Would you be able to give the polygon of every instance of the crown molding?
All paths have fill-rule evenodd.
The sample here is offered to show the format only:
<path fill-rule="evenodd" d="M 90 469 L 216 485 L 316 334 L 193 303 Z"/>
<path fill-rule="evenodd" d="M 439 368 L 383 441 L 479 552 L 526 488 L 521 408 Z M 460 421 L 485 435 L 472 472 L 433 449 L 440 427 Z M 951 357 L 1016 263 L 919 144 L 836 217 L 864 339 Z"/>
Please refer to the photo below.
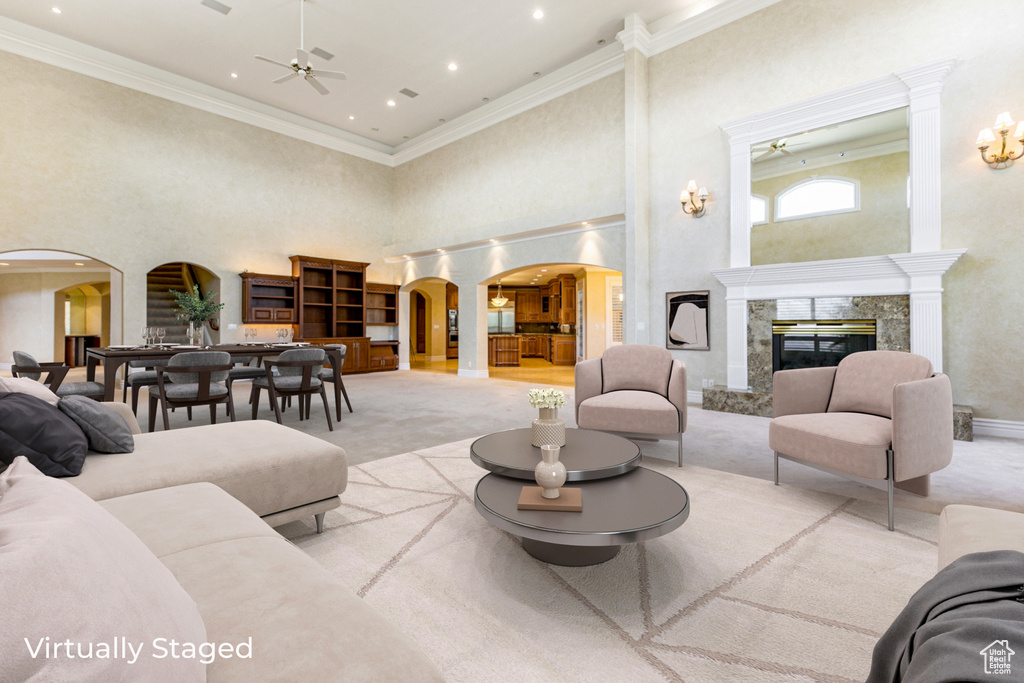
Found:
<path fill-rule="evenodd" d="M 616 35 L 617 41 L 622 44 L 624 52 L 635 49 L 645 57 L 651 56 L 651 43 L 652 35 L 649 31 L 646 25 L 638 15 L 632 14 L 627 17 L 625 21 L 625 28 Z"/>
<path fill-rule="evenodd" d="M 0 49 L 61 68 L 188 106 L 378 163 L 392 165 L 390 147 L 327 125 L 131 60 L 0 16 Z"/>
<path fill-rule="evenodd" d="M 426 133 L 395 148 L 394 161 L 395 166 L 405 163 L 550 101 L 597 81 L 624 69 L 624 51 L 620 44 L 611 44 L 540 79 Z"/>
<path fill-rule="evenodd" d="M 673 26 L 655 33 L 650 40 L 650 55 L 655 55 L 678 46 L 684 43 L 779 2 L 781 0 L 724 0 L 721 3 L 684 20 Z"/>

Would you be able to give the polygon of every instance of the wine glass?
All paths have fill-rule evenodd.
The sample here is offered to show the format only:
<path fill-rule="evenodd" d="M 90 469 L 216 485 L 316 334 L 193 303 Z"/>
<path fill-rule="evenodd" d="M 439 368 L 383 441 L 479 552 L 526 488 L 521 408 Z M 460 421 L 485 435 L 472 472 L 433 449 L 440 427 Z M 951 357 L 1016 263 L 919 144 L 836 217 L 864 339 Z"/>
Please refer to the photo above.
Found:
<path fill-rule="evenodd" d="M 141 329 L 140 334 L 142 338 L 142 343 L 144 347 L 148 343 L 148 336 L 149 328 L 144 325 Z"/>
<path fill-rule="evenodd" d="M 163 346 L 163 340 L 165 336 L 166 332 L 165 328 L 159 327 L 156 330 L 156 335 L 158 339 L 159 344 Z"/>

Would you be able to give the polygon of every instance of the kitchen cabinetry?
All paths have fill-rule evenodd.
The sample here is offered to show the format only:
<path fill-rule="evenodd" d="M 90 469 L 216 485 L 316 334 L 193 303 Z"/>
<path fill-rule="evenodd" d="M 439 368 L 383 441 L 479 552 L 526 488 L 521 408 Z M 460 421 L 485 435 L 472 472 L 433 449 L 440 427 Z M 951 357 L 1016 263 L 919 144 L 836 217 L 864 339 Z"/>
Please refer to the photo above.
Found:
<path fill-rule="evenodd" d="M 575 337 L 566 335 L 555 335 L 550 338 L 551 350 L 551 356 L 550 361 L 555 365 L 575 365 L 576 361 L 576 342 Z"/>
<path fill-rule="evenodd" d="M 244 272 L 240 275 L 243 281 L 243 307 L 242 324 L 264 324 L 285 323 L 290 325 L 296 322 L 296 278 L 291 277 Z"/>
<path fill-rule="evenodd" d="M 488 337 L 488 365 L 499 367 L 506 366 L 519 366 L 521 355 L 521 338 L 516 335 L 492 335 Z"/>

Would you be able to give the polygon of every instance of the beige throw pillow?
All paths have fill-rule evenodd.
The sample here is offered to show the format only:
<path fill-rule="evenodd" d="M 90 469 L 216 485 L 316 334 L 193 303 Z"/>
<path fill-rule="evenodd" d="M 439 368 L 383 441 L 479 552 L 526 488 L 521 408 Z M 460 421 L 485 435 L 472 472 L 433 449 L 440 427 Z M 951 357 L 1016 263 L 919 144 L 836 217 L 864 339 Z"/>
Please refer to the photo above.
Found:
<path fill-rule="evenodd" d="M 24 393 L 35 397 L 47 402 L 56 407 L 60 399 L 45 385 L 38 381 L 26 378 L 0 377 L 0 391 L 4 392 L 19 393 Z"/>
<path fill-rule="evenodd" d="M 0 630 L 0 681 L 206 681 L 205 665 L 197 659 L 158 657 L 153 641 L 160 638 L 199 645 L 205 642 L 206 630 L 196 605 L 170 572 L 141 541 L 107 511 L 67 482 L 44 476 L 23 457 L 18 457 L 0 476 L 0 592 L 5 602 L 3 626 Z"/>

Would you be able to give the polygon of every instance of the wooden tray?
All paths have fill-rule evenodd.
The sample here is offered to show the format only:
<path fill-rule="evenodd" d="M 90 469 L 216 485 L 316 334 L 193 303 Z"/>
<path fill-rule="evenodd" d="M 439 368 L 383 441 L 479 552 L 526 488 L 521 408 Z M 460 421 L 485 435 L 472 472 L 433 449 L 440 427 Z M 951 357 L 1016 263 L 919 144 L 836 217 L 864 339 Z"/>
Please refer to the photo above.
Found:
<path fill-rule="evenodd" d="M 582 512 L 582 488 L 560 488 L 560 497 L 555 499 L 547 499 L 542 496 L 543 488 L 536 486 L 523 486 L 518 502 L 518 510 L 532 510 Z"/>

